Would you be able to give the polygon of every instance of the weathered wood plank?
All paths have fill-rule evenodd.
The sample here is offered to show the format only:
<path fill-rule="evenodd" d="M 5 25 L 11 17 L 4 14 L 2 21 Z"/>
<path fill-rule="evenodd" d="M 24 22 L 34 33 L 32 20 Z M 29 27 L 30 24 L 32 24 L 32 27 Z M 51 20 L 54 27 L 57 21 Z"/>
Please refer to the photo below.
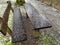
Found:
<path fill-rule="evenodd" d="M 36 30 L 32 30 L 33 28 L 33 27 L 30 20 L 28 19 L 30 18 L 26 19 L 26 12 L 22 12 L 24 13 L 23 16 L 24 28 L 26 29 L 27 39 L 27 40 L 23 42 L 22 41 L 23 45 L 36 45 L 36 42 L 34 36 L 34 31 Z M 24 7 L 23 6 L 23 8 L 24 8 Z"/>
<path fill-rule="evenodd" d="M 11 7 L 11 2 L 10 1 L 6 2 L 8 3 L 8 5 L 4 13 L 2 20 L 1 27 L 1 31 L 3 35 L 6 35 L 7 31 L 7 24 L 8 20 Z"/>
<path fill-rule="evenodd" d="M 11 30 L 7 25 L 7 31 L 10 36 L 12 36 L 12 34 Z M 1 26 L 2 20 L 4 18 L 0 17 L 0 31 L 2 34 L 1 30 Z"/>
<path fill-rule="evenodd" d="M 49 21 L 48 21 L 46 17 L 45 17 L 41 14 L 39 14 L 37 10 L 30 4 L 29 5 L 28 3 L 24 5 L 29 18 L 30 18 L 32 24 L 35 30 L 36 29 L 40 29 L 47 28 L 51 27 L 51 25 Z"/>
<path fill-rule="evenodd" d="M 22 15 L 18 6 L 14 8 L 14 15 L 13 22 L 13 26 L 12 37 L 12 41 L 13 43 L 18 42 L 19 42 L 23 41 L 27 39 L 25 31 L 23 26 Z"/>
<path fill-rule="evenodd" d="M 59 36 L 60 35 L 60 27 L 59 24 L 60 24 L 60 21 L 59 20 L 60 20 L 60 14 L 59 14 L 60 12 L 59 11 L 57 11 L 53 7 L 50 7 L 38 1 L 35 1 L 35 0 L 29 1 L 39 11 L 39 13 L 41 13 L 48 18 L 48 20 L 50 20 L 50 22 L 52 22 L 51 24 L 52 24 L 52 28 L 48 28 L 48 29 L 41 29 L 39 30 L 40 31 L 39 37 L 42 34 L 42 35 L 45 35 L 45 36 L 48 35 L 49 38 L 49 35 L 48 34 L 50 34 L 50 36 L 52 36 L 51 38 L 53 37 L 56 38 L 58 40 L 58 42 L 60 41 L 60 36 Z M 40 45 L 43 45 L 39 43 Z M 57 42 L 56 45 L 57 45 Z M 38 40 L 38 41 L 40 41 Z M 52 45 L 52 43 L 51 44 Z M 57 38 L 56 37 L 57 37 Z"/>

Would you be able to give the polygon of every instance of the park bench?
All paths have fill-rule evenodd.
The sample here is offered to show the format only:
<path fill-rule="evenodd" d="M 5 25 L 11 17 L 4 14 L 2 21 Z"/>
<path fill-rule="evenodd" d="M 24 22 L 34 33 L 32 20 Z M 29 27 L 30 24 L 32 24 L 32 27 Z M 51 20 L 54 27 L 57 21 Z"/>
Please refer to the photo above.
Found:
<path fill-rule="evenodd" d="M 13 43 L 25 41 L 27 38 L 25 30 L 23 24 L 22 16 L 19 6 L 15 6 L 13 12 L 13 30 L 10 30 L 10 28 L 8 33 L 11 35 L 12 38 L 12 41 Z M 29 18 L 35 30 L 36 29 L 41 29 L 46 28 L 50 28 L 51 26 L 50 22 L 42 15 L 40 14 L 39 13 L 32 5 L 27 3 L 27 4 L 24 5 L 24 6 L 26 10 L 27 15 Z M 7 24 L 8 22 L 9 15 L 10 11 L 11 8 L 12 10 L 11 4 L 8 0 L 8 5 L 6 9 L 2 18 L 0 19 L 2 20 L 0 26 L 0 31 L 3 35 L 7 35 L 6 34 L 8 30 L 6 29 L 9 28 Z"/>
<path fill-rule="evenodd" d="M 0 17 L 0 23 L 1 21 L 0 26 L 0 32 L 4 35 L 6 35 L 7 31 L 8 31 L 8 32 L 12 38 L 12 42 L 18 42 L 23 41 L 27 39 L 25 31 L 23 26 L 22 17 L 20 10 L 18 7 L 18 6 L 14 8 L 14 11 L 11 6 L 11 2 L 9 1 L 8 0 L 8 4 L 3 16 L 4 17 Z M 14 15 L 13 22 L 13 30 L 12 30 L 9 28 L 7 22 L 8 24 L 9 14 L 11 9 L 14 14 L 13 17 Z"/>
<path fill-rule="evenodd" d="M 13 20 L 13 24 L 12 37 L 12 42 L 15 42 L 13 43 L 18 42 L 25 41 L 27 39 L 24 27 L 23 25 L 22 16 L 20 9 L 17 5 L 14 9 L 14 15 Z"/>
<path fill-rule="evenodd" d="M 52 27 L 50 23 L 47 19 L 47 18 L 43 16 L 45 15 L 39 14 L 39 13 L 31 4 L 27 3 L 25 4 L 24 5 L 27 15 L 29 18 L 35 30 L 37 29 L 41 29 L 48 28 Z"/>

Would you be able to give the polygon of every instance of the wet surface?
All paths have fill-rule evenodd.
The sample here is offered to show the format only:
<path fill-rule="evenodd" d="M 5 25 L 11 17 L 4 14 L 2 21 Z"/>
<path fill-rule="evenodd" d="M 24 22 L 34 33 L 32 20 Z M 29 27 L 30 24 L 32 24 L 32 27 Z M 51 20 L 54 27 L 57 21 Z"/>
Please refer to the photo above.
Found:
<path fill-rule="evenodd" d="M 26 0 L 26 2 L 28 2 L 34 6 L 38 11 L 38 13 L 39 11 L 41 15 L 42 14 L 51 22 L 52 26 L 52 28 L 51 28 L 40 30 L 40 33 L 45 36 L 48 36 L 48 37 L 51 36 L 52 39 L 52 37 L 56 38 L 57 41 L 54 43 L 55 42 L 51 43 L 50 44 L 50 45 L 54 45 L 52 44 L 57 45 L 57 44 L 60 45 L 60 32 L 59 34 L 60 30 L 60 23 L 59 25 L 60 21 L 60 11 L 52 7 L 46 5 L 38 1 L 34 0 L 30 1 L 31 0 Z M 40 41 L 41 42 L 40 40 L 39 45 L 40 45 Z M 42 43 L 41 45 L 43 45 Z M 51 40 L 51 42 L 52 42 L 52 41 Z M 48 34 L 49 34 L 49 35 L 48 35 Z"/>

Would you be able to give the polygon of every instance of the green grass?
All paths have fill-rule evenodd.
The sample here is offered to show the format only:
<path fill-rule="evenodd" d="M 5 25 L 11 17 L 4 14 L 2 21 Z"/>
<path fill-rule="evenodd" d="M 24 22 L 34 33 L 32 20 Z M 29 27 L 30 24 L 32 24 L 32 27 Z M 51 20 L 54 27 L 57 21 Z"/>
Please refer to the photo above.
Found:
<path fill-rule="evenodd" d="M 48 35 L 40 35 L 38 43 L 40 45 L 41 42 L 43 45 L 56 45 L 57 43 L 57 39 L 54 37 L 50 36 L 50 34 L 46 34 Z"/>

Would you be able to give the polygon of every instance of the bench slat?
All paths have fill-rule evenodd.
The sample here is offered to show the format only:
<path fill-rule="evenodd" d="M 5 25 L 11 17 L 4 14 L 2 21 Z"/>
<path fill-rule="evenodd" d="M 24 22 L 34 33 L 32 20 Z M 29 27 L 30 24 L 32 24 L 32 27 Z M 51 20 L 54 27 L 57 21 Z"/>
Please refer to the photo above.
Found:
<path fill-rule="evenodd" d="M 1 28 L 1 33 L 4 35 L 6 35 L 7 31 L 7 26 L 9 15 L 11 7 L 11 2 L 10 1 L 6 2 L 8 3 L 8 5 L 5 11 L 2 19 Z"/>
<path fill-rule="evenodd" d="M 12 34 L 11 30 L 7 25 L 7 31 L 10 36 L 12 36 Z M 1 27 L 2 19 L 4 18 L 0 17 L 0 31 L 3 35 L 3 32 L 1 32 Z"/>
<path fill-rule="evenodd" d="M 18 6 L 14 8 L 14 15 L 13 22 L 13 26 L 12 37 L 12 41 L 13 43 L 18 42 L 19 42 L 23 41 L 27 39 L 23 25 L 22 16 L 22 15 Z"/>
<path fill-rule="evenodd" d="M 47 17 L 45 17 L 41 14 L 39 14 L 37 10 L 30 4 L 26 3 L 28 4 L 24 4 L 24 6 L 26 10 L 27 14 L 31 21 L 34 28 L 35 29 L 40 29 L 47 28 L 51 27 L 51 26 L 50 22 L 45 18 Z"/>

